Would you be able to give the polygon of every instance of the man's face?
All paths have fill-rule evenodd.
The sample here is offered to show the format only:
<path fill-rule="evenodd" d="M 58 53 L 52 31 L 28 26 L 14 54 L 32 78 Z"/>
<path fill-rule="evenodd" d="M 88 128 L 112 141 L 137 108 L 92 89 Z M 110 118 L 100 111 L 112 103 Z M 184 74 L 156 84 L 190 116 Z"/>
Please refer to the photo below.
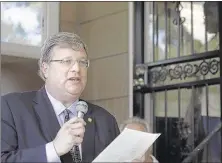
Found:
<path fill-rule="evenodd" d="M 87 81 L 87 67 L 83 66 L 86 60 L 87 60 L 87 56 L 84 50 L 76 51 L 70 48 L 66 48 L 54 47 L 52 53 L 51 63 L 45 63 L 43 67 L 45 76 L 46 78 L 46 85 L 51 88 L 54 92 L 63 96 L 79 97 L 83 91 L 86 85 Z M 62 60 L 63 61 L 58 61 L 58 60 Z M 81 62 L 76 62 L 79 61 Z"/>
<path fill-rule="evenodd" d="M 131 123 L 131 124 L 126 125 L 126 128 L 135 130 L 139 131 L 146 132 L 146 130 L 144 126 L 140 124 L 135 123 Z"/>
<path fill-rule="evenodd" d="M 125 128 L 131 129 L 139 131 L 146 132 L 146 128 L 142 125 L 138 123 L 130 123 L 132 124 L 127 124 Z M 146 161 L 144 160 L 148 160 L 145 162 L 152 162 L 153 161 L 148 161 L 150 158 L 149 159 L 150 156 L 149 155 L 151 154 L 149 150 L 148 149 L 147 153 L 146 153 L 140 158 L 136 158 L 138 159 L 133 160 L 133 162 L 144 162 Z"/>

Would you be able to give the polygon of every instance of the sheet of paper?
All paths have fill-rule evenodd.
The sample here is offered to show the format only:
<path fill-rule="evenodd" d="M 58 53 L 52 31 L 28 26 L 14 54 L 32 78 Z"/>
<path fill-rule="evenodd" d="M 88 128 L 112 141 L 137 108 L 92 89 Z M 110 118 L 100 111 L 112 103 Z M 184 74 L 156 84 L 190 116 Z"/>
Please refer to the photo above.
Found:
<path fill-rule="evenodd" d="M 142 132 L 125 128 L 120 135 L 99 154 L 93 161 L 94 162 L 129 162 L 137 158 L 141 158 L 144 154 L 155 141 L 160 135 L 161 134 L 157 134 Z"/>

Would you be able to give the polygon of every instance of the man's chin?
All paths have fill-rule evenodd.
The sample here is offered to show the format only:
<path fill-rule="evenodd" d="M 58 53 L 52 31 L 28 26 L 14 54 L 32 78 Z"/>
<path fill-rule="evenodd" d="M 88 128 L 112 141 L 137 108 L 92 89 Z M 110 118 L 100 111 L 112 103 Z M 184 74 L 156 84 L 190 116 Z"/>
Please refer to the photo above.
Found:
<path fill-rule="evenodd" d="M 80 96 L 82 92 L 82 90 L 78 88 L 79 89 L 70 89 L 67 91 L 70 95 L 75 96 Z"/>

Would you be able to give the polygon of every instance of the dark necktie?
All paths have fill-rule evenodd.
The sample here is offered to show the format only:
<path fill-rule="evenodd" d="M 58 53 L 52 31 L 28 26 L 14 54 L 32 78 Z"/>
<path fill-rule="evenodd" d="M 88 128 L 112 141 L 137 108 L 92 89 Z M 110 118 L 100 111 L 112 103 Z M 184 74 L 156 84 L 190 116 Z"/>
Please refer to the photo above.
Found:
<path fill-rule="evenodd" d="M 78 163 L 81 162 L 80 150 L 79 149 L 78 145 L 74 145 L 74 146 L 70 151 L 70 153 L 74 162 L 74 163 Z M 70 118 L 69 116 L 70 112 L 67 108 L 64 112 L 65 118 L 64 119 L 64 123 L 68 121 Z"/>

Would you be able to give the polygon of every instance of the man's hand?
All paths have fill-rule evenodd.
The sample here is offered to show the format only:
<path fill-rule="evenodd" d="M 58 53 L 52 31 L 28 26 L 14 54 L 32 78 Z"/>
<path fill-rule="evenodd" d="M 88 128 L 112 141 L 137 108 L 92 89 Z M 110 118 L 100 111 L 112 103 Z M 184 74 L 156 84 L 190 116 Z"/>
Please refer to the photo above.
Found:
<path fill-rule="evenodd" d="M 81 118 L 73 117 L 75 118 L 72 118 L 64 124 L 58 132 L 54 140 L 53 141 L 54 147 L 59 157 L 67 153 L 71 150 L 74 145 L 78 145 L 82 143 L 84 135 L 85 129 L 85 125 L 86 125 L 85 121 Z"/>

